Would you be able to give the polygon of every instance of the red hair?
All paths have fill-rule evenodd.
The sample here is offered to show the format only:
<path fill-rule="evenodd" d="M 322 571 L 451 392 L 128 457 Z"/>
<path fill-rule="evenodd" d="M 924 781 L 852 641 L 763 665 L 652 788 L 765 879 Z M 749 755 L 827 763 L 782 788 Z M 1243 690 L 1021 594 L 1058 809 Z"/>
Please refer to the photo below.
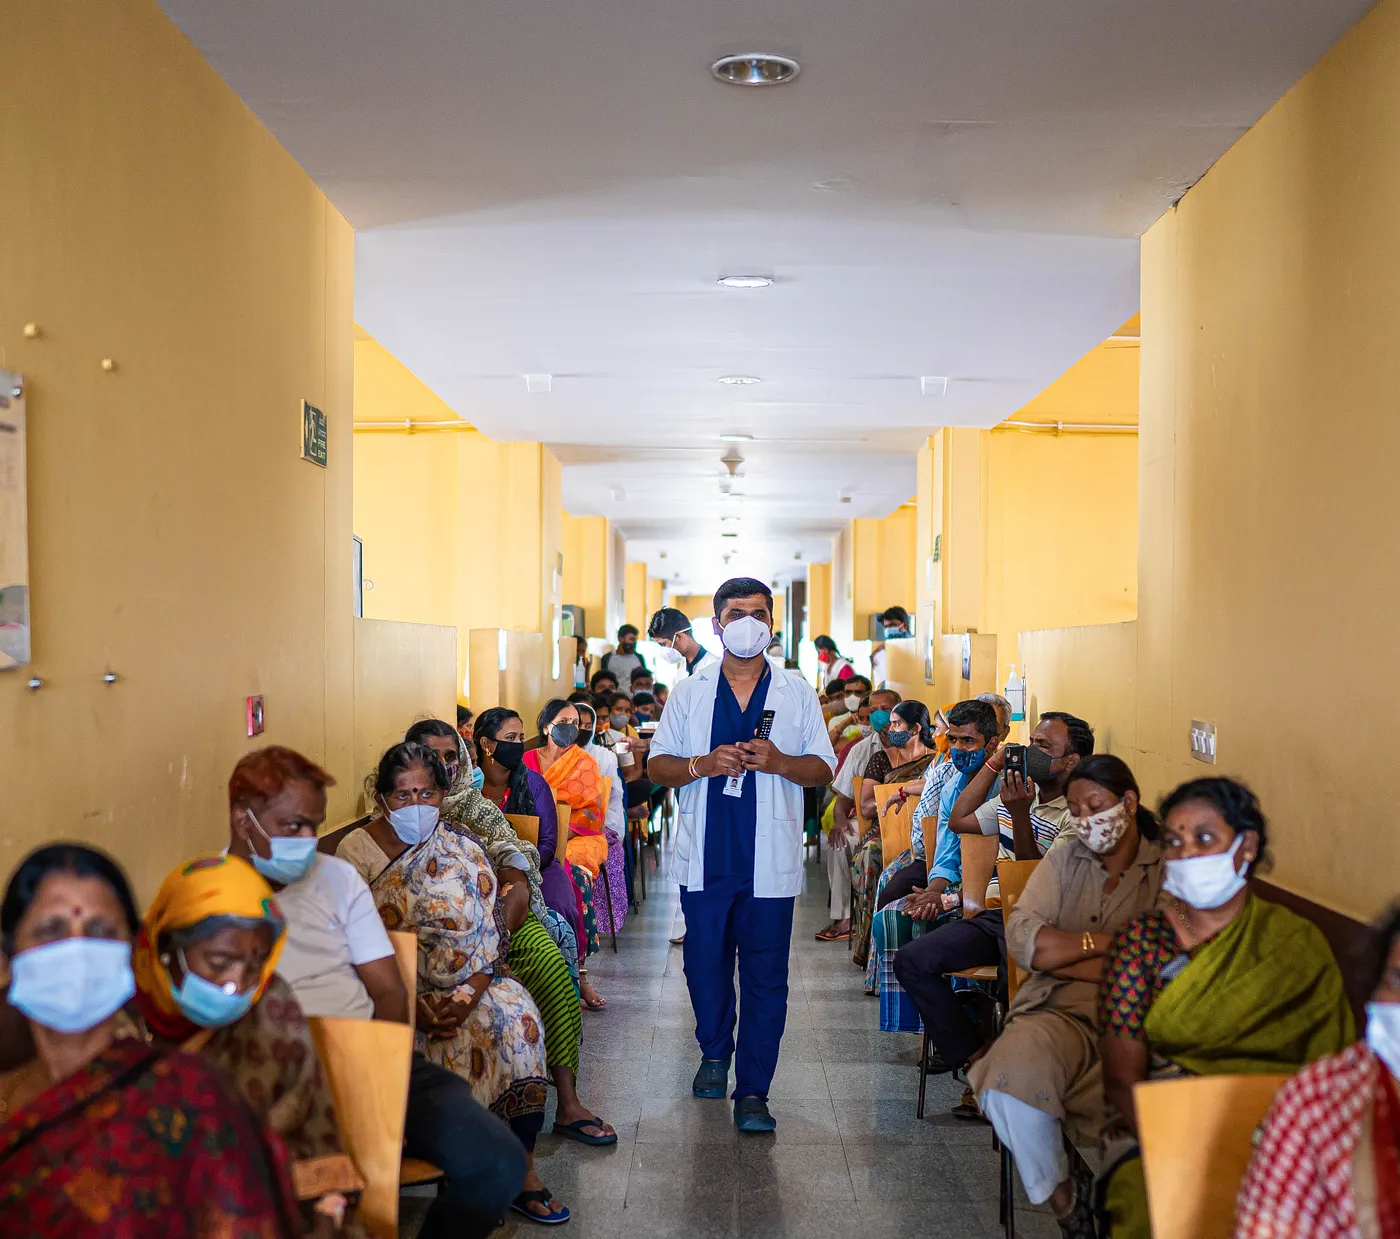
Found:
<path fill-rule="evenodd" d="M 283 746 L 271 746 L 245 755 L 236 765 L 229 781 L 230 808 L 251 807 L 260 808 L 281 792 L 289 782 L 309 782 L 322 790 L 335 784 L 334 778 L 326 771 L 296 751 Z"/>

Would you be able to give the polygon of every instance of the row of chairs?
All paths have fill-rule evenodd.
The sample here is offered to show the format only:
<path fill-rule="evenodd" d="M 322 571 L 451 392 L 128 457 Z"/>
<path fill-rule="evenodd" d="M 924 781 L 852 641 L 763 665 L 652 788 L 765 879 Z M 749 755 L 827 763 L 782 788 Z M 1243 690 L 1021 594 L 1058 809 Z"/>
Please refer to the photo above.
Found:
<path fill-rule="evenodd" d="M 1226 1239 L 1232 1233 L 1237 1188 L 1248 1168 L 1254 1134 L 1286 1075 L 1235 1076 L 1229 1075 L 1143 1083 L 1134 1092 L 1154 1239 Z M 1009 917 L 1039 861 L 997 861 L 997 836 L 963 836 L 961 842 L 964 916 L 982 911 L 981 895 L 996 872 L 1003 914 Z M 883 854 L 887 861 L 910 847 L 914 800 L 879 817 Z M 1013 1163 L 1008 1149 L 1000 1147 L 1000 1219 L 1008 1239 L 1014 1235 Z M 997 990 L 998 969 L 983 966 L 951 974 L 989 987 L 994 1009 L 994 1024 L 998 1034 L 1005 1015 Z M 930 1039 L 925 1031 L 920 1053 L 917 1115 L 923 1118 Z M 1017 963 L 1007 958 L 1007 1007 L 1026 976 Z M 898 789 L 881 785 L 874 793 L 880 811 Z M 924 819 L 925 838 L 931 838 L 937 820 Z M 859 808 L 860 780 L 856 780 L 856 803 Z"/>

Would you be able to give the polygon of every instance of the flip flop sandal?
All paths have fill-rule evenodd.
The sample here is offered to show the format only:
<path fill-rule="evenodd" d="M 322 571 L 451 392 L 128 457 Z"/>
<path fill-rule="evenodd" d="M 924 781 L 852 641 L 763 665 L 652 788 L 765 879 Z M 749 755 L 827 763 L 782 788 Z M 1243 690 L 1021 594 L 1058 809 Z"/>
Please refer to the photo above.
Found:
<path fill-rule="evenodd" d="M 829 928 L 818 932 L 814 935 L 817 941 L 831 941 L 846 940 L 850 938 L 851 934 L 850 930 L 842 931 L 835 931 Z"/>
<path fill-rule="evenodd" d="M 570 1220 L 570 1212 L 567 1206 L 562 1206 L 557 1210 L 545 1215 L 538 1214 L 527 1208 L 529 1204 L 534 1203 L 549 1207 L 551 1194 L 546 1190 L 523 1191 L 511 1204 L 511 1209 L 535 1223 L 546 1225 L 557 1225 L 565 1223 Z"/>
<path fill-rule="evenodd" d="M 599 1136 L 589 1135 L 583 1129 L 592 1126 L 602 1128 L 607 1125 L 596 1115 L 567 1124 L 555 1123 L 552 1128 L 553 1133 L 589 1146 L 607 1146 L 614 1145 L 619 1141 L 616 1133 Z"/>

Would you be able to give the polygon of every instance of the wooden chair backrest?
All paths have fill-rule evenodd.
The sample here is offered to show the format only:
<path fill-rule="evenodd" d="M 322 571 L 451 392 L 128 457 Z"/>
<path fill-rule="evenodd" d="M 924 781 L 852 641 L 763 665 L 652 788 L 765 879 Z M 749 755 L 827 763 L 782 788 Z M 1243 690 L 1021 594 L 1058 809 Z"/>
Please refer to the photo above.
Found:
<path fill-rule="evenodd" d="M 1287 1075 L 1216 1075 L 1138 1084 L 1134 1092 L 1153 1239 L 1227 1239 L 1233 1233 L 1237 1192 L 1252 1155 L 1254 1133 Z"/>
<path fill-rule="evenodd" d="M 335 855 L 340 842 L 349 834 L 359 828 L 368 824 L 372 819 L 372 814 L 367 814 L 318 837 L 317 852 L 328 855 Z"/>
<path fill-rule="evenodd" d="M 539 824 L 540 820 L 537 815 L 505 814 L 506 819 L 515 831 L 518 837 L 538 847 L 539 839 Z"/>
<path fill-rule="evenodd" d="M 556 801 L 556 808 L 558 827 L 558 840 L 557 849 L 560 854 L 564 854 L 571 832 L 571 806 L 561 801 Z"/>
<path fill-rule="evenodd" d="M 907 798 L 902 805 L 885 813 L 885 805 L 894 798 L 899 789 L 900 784 L 881 784 L 875 788 L 874 793 L 880 829 L 883 864 L 888 864 L 911 846 L 913 816 L 917 809 L 917 798 Z"/>
<path fill-rule="evenodd" d="M 416 1004 L 416 996 L 418 953 L 418 939 L 415 933 L 407 931 L 390 931 L 389 936 L 395 951 L 396 962 L 408 994 L 408 1003 L 410 1014 L 414 1011 Z"/>
<path fill-rule="evenodd" d="M 393 1239 L 397 1236 L 400 1174 L 414 1030 L 404 1023 L 319 1017 L 308 1020 L 322 1069 L 330 1089 L 344 1146 L 366 1184 L 356 1217 L 375 1239 Z"/>
<path fill-rule="evenodd" d="M 999 843 L 997 835 L 976 835 L 964 834 L 959 836 L 963 893 L 962 900 L 964 918 L 985 909 L 986 891 L 996 870 Z M 925 824 L 925 837 L 927 842 L 929 827 Z"/>
<path fill-rule="evenodd" d="M 1008 924 L 1015 905 L 1019 900 L 1032 873 L 1040 862 L 1036 860 L 1000 860 L 996 864 L 1003 916 Z M 1027 975 L 1008 953 L 1008 1006 L 1014 999 L 1017 991 Z"/>
<path fill-rule="evenodd" d="M 856 776 L 852 779 L 854 812 L 860 833 L 863 835 L 870 825 L 869 819 L 863 816 L 861 809 L 861 793 L 865 780 L 864 776 Z"/>

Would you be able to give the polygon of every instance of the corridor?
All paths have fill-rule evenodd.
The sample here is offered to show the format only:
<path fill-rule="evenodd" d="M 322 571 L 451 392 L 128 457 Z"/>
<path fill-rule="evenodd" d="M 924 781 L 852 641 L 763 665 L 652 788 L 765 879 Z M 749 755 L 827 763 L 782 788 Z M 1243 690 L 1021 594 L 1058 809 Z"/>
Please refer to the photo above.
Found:
<path fill-rule="evenodd" d="M 617 957 L 608 950 L 590 960 L 590 972 L 609 1005 L 605 1012 L 587 1016 L 580 1089 L 620 1131 L 616 1149 L 591 1150 L 544 1135 L 537 1152 L 541 1177 L 574 1208 L 570 1238 L 771 1236 L 798 1239 L 988 1239 L 1001 1233 L 997 1221 L 997 1164 L 987 1127 L 957 1121 L 947 1114 L 961 1092 L 944 1077 L 930 1078 L 927 1119 L 915 1119 L 917 1037 L 879 1033 L 875 1000 L 865 996 L 844 943 L 817 943 L 812 935 L 825 923 L 825 880 L 815 860 L 807 863 L 807 884 L 795 917 L 788 1024 L 771 1096 L 779 1127 L 776 1137 L 740 1136 L 732 1124 L 730 1103 L 695 1100 L 689 1092 L 698 1057 L 679 949 L 668 942 L 679 892 L 648 862 L 648 900 L 619 936 Z M 1021 1196 L 1016 1232 L 1027 1239 L 1050 1239 L 1059 1229 Z M 502 1235 L 537 1235 L 538 1227 L 513 1217 Z"/>

